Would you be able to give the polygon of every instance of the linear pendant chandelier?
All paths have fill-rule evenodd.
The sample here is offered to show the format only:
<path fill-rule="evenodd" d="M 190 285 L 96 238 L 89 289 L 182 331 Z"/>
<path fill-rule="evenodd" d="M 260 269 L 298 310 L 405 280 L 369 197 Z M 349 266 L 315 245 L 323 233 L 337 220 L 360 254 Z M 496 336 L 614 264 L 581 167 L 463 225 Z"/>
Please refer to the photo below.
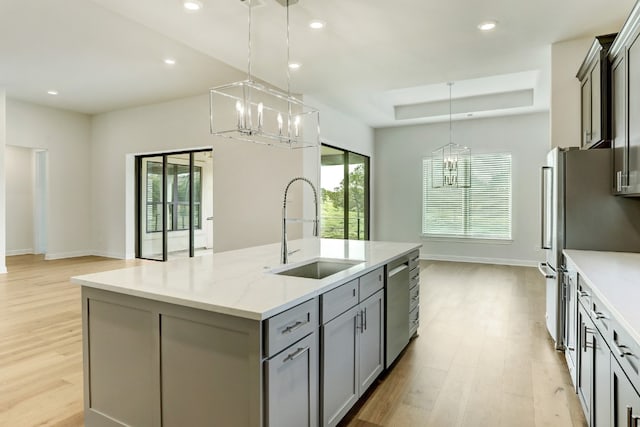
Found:
<path fill-rule="evenodd" d="M 470 150 L 467 146 L 462 146 L 453 142 L 452 121 L 452 98 L 451 91 L 453 82 L 448 83 L 449 89 L 449 143 L 432 152 L 431 172 L 432 176 L 431 184 L 433 188 L 467 188 L 471 187 L 471 155 Z"/>
<path fill-rule="evenodd" d="M 318 110 L 305 104 L 296 97 L 291 95 L 289 62 L 290 58 L 289 27 L 289 7 L 298 0 L 276 0 L 286 8 L 286 46 L 287 62 L 286 66 L 287 92 L 254 81 L 251 71 L 251 30 L 252 0 L 239 0 L 248 3 L 248 67 L 246 80 L 239 81 L 210 89 L 210 128 L 211 134 L 231 139 L 287 148 L 297 148 L 318 147 L 320 142 L 319 115 Z"/>

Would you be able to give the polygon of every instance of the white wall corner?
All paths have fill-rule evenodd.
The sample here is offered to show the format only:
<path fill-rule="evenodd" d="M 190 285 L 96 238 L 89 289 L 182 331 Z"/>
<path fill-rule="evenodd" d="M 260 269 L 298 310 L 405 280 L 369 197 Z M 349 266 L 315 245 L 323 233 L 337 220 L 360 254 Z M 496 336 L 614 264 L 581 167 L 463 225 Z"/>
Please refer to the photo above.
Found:
<path fill-rule="evenodd" d="M 0 88 L 0 165 L 2 165 L 0 177 L 0 273 L 7 273 L 6 264 L 6 181 L 5 162 L 6 130 L 6 91 L 4 88 Z"/>

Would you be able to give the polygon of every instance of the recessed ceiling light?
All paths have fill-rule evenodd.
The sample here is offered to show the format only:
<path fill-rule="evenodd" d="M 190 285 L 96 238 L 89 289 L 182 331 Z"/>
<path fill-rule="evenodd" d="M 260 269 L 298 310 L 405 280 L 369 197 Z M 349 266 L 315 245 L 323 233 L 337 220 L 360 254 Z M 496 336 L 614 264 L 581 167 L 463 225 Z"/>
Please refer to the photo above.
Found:
<path fill-rule="evenodd" d="M 202 9 L 203 5 L 202 1 L 198 0 L 183 0 L 183 6 L 186 10 L 194 12 L 194 11 L 198 11 Z"/>
<path fill-rule="evenodd" d="M 301 64 L 296 62 L 290 62 L 289 64 L 289 68 L 293 70 L 296 70 L 300 68 L 301 66 Z"/>
<path fill-rule="evenodd" d="M 326 25 L 326 23 L 320 20 L 314 20 L 309 23 L 309 27 L 312 29 L 316 30 L 323 29 Z"/>
<path fill-rule="evenodd" d="M 54 95 L 52 96 L 58 95 L 59 92 L 56 90 L 50 90 L 46 92 L 50 95 Z"/>
<path fill-rule="evenodd" d="M 174 65 L 176 64 L 176 60 L 172 58 L 166 58 L 165 60 L 164 58 L 164 63 L 168 65 Z"/>
<path fill-rule="evenodd" d="M 496 28 L 497 24 L 497 22 L 495 21 L 486 21 L 479 24 L 478 27 L 481 31 L 490 31 Z"/>

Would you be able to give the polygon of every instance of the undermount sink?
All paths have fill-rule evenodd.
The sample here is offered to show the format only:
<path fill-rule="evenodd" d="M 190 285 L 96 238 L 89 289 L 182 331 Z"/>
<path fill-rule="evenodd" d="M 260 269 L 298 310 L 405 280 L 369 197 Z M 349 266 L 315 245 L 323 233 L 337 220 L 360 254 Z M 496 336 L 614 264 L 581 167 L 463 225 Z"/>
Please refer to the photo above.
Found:
<path fill-rule="evenodd" d="M 275 274 L 282 275 L 305 278 L 318 279 L 322 279 L 354 266 L 363 262 L 364 261 L 342 260 L 317 259 L 307 263 L 277 270 L 272 272 Z"/>

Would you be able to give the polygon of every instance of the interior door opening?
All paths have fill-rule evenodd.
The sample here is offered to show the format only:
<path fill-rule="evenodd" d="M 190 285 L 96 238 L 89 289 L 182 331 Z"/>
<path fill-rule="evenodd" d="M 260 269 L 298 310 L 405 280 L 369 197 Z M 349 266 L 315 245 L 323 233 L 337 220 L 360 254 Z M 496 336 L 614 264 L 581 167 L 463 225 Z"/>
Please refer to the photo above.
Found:
<path fill-rule="evenodd" d="M 180 257 L 190 257 L 213 252 L 213 158 L 211 149 L 203 150 L 163 153 L 136 157 L 136 196 L 136 257 L 146 259 L 162 261 Z"/>

